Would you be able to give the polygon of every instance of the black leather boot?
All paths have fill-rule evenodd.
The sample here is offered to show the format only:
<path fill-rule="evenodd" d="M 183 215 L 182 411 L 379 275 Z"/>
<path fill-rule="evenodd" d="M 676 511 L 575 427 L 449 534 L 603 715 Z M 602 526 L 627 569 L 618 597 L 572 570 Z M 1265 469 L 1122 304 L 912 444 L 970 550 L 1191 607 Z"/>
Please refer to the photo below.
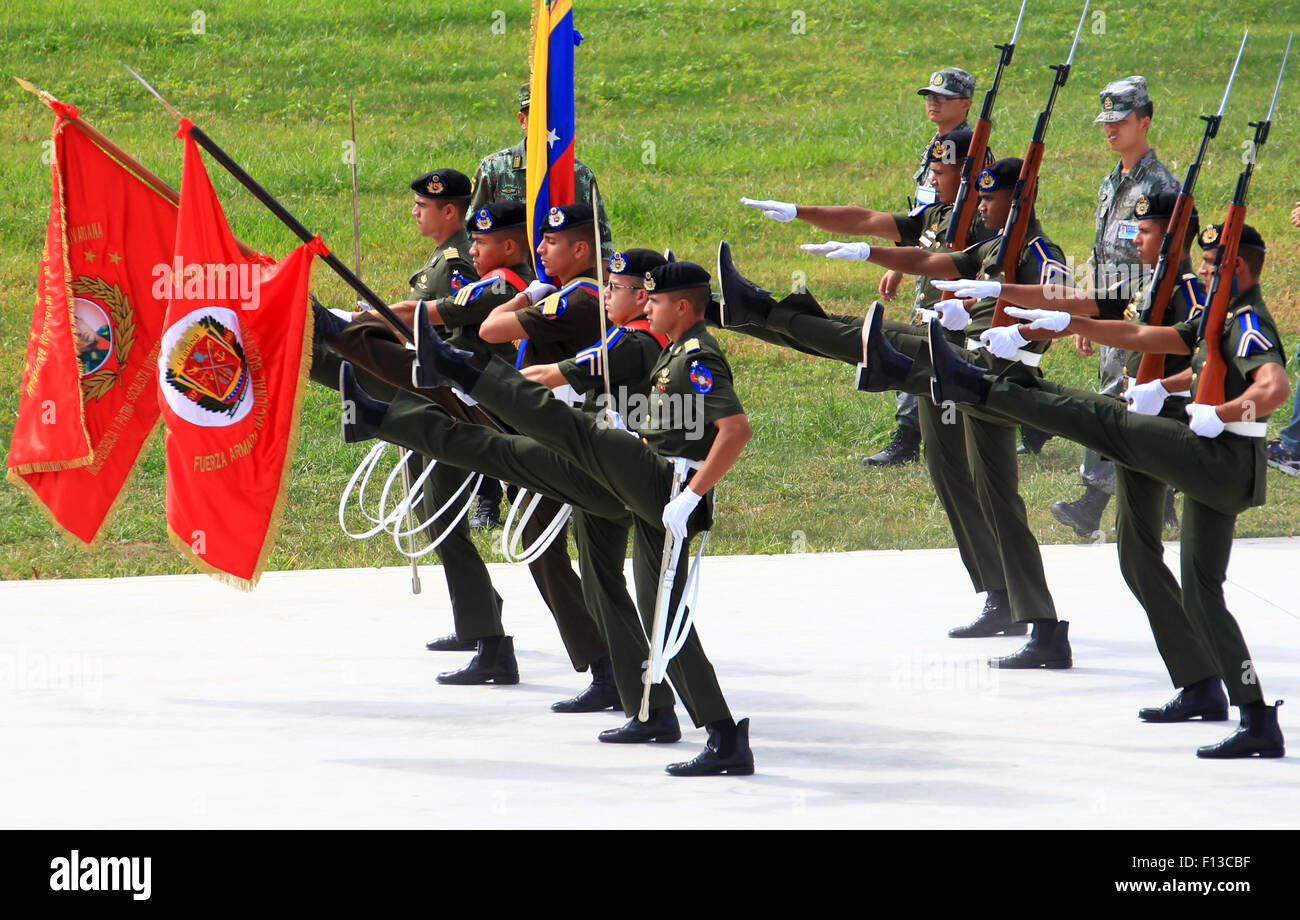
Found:
<path fill-rule="evenodd" d="M 478 639 L 476 654 L 465 667 L 458 670 L 437 674 L 437 683 L 450 685 L 509 684 L 518 684 L 519 674 L 511 636 L 497 636 Z"/>
<path fill-rule="evenodd" d="M 664 769 L 672 776 L 702 776 L 726 774 L 737 775 L 751 775 L 754 771 L 754 762 L 748 739 L 749 721 L 748 717 L 733 725 L 729 720 L 725 723 L 709 723 L 705 750 L 691 760 L 670 764 Z"/>
<path fill-rule="evenodd" d="M 351 363 L 344 360 L 340 365 L 340 376 L 339 389 L 342 405 L 342 439 L 348 443 L 355 443 L 372 439 L 376 436 L 390 405 L 368 395 L 356 380 Z"/>
<path fill-rule="evenodd" d="M 1228 717 L 1229 704 L 1218 675 L 1195 682 L 1181 689 L 1170 701 L 1157 708 L 1143 708 L 1139 710 L 1139 719 L 1149 722 L 1180 722 L 1199 718 L 1205 721 L 1225 721 Z"/>
<path fill-rule="evenodd" d="M 1285 755 L 1284 739 L 1278 721 L 1278 709 L 1284 702 L 1280 700 L 1271 706 L 1260 701 L 1240 707 L 1241 723 L 1234 733 L 1218 743 L 1198 748 L 1197 756 L 1201 758 L 1219 759 L 1252 757 L 1279 758 Z"/>
<path fill-rule="evenodd" d="M 1036 620 L 1028 643 L 1012 655 L 988 659 L 989 667 L 1004 669 L 1030 669 L 1034 668 L 1067 669 L 1072 667 L 1072 654 L 1068 639 L 1068 621 Z"/>
<path fill-rule="evenodd" d="M 927 335 L 932 367 L 930 387 L 932 400 L 937 406 L 950 401 L 955 403 L 983 405 L 987 400 L 991 386 L 985 376 L 985 369 L 967 361 L 955 352 L 948 343 L 942 326 L 936 318 L 928 323 Z"/>
<path fill-rule="evenodd" d="M 1101 517 L 1111 498 L 1110 494 L 1093 485 L 1089 484 L 1082 495 L 1073 502 L 1056 501 L 1050 508 L 1051 513 L 1058 522 L 1070 527 L 1080 536 L 1089 536 L 1100 529 Z"/>
<path fill-rule="evenodd" d="M 968 625 L 949 629 L 948 636 L 954 638 L 973 638 L 999 635 L 1018 636 L 1028 632 L 1027 622 L 1013 622 L 1008 596 L 1006 590 L 994 590 L 988 592 L 985 604 L 978 618 Z"/>
<path fill-rule="evenodd" d="M 910 426 L 899 426 L 892 441 L 876 454 L 864 458 L 862 462 L 864 466 L 879 466 L 900 465 L 918 461 L 921 438 L 919 430 Z"/>
<path fill-rule="evenodd" d="M 721 291 L 719 320 L 722 327 L 729 328 L 745 325 L 765 327 L 769 311 L 776 304 L 770 292 L 759 287 L 741 275 L 734 265 L 729 244 L 725 241 L 720 241 L 717 259 L 717 271 Z"/>
<path fill-rule="evenodd" d="M 412 382 L 417 387 L 455 386 L 467 394 L 481 375 L 481 370 L 470 363 L 473 353 L 450 345 L 439 336 L 428 318 L 427 304 L 421 301 L 417 309 L 415 319 L 415 348 L 417 357 L 412 366 Z"/>
<path fill-rule="evenodd" d="M 609 709 L 622 709 L 614 678 L 611 661 L 607 655 L 590 663 L 590 668 L 592 680 L 589 686 L 572 698 L 552 703 L 551 710 L 558 713 L 597 712 Z"/>
<path fill-rule="evenodd" d="M 434 639 L 426 643 L 426 649 L 430 651 L 475 651 L 478 646 L 477 640 L 462 640 L 455 633 Z"/>
<path fill-rule="evenodd" d="M 606 730 L 599 733 L 598 741 L 610 743 L 671 743 L 680 741 L 681 735 L 680 727 L 673 706 L 651 709 L 647 721 L 643 723 L 635 716 L 618 728 Z"/>
<path fill-rule="evenodd" d="M 864 318 L 865 339 L 863 362 L 857 366 L 856 389 L 865 392 L 880 392 L 901 389 L 913 365 L 912 360 L 893 346 L 883 335 L 883 323 L 884 309 L 879 301 L 873 301 Z"/>
<path fill-rule="evenodd" d="M 313 314 L 313 341 L 317 343 L 331 344 L 339 334 L 347 327 L 349 323 L 328 310 L 314 295 L 309 295 Z"/>

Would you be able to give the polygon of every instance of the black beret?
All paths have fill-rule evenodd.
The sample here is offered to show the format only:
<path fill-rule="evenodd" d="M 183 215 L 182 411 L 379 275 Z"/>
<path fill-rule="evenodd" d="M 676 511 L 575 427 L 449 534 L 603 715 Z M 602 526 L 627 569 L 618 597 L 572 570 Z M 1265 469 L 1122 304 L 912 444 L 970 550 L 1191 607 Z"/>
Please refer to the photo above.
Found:
<path fill-rule="evenodd" d="M 594 222 L 593 208 L 588 204 L 577 203 L 556 207 L 551 207 L 544 221 L 543 233 L 573 228 Z"/>
<path fill-rule="evenodd" d="M 1266 251 L 1264 240 L 1257 230 L 1251 226 L 1243 224 L 1238 247 L 1256 249 L 1260 251 Z M 1213 224 L 1206 227 L 1199 236 L 1199 241 L 1202 249 L 1206 250 L 1219 247 L 1223 224 Z"/>
<path fill-rule="evenodd" d="M 1020 158 L 1010 157 L 998 160 L 981 171 L 978 181 L 979 191 L 984 192 L 1013 187 L 1019 176 L 1023 163 Z"/>
<path fill-rule="evenodd" d="M 641 276 L 662 265 L 667 264 L 667 260 L 656 251 L 647 249 L 635 248 L 613 253 L 608 262 L 607 269 L 611 274 L 620 274 Z"/>
<path fill-rule="evenodd" d="M 454 169 L 438 169 L 420 176 L 410 183 L 410 188 L 422 197 L 451 199 L 470 198 L 472 193 L 470 179 L 464 174 Z"/>
<path fill-rule="evenodd" d="M 967 155 L 972 137 L 972 131 L 968 129 L 958 129 L 939 136 L 935 140 L 928 151 L 927 160 L 932 163 L 939 161 L 947 163 L 960 164 Z"/>
<path fill-rule="evenodd" d="M 1134 207 L 1134 216 L 1139 219 L 1166 220 L 1172 216 L 1179 193 L 1174 191 L 1165 191 L 1149 195 L 1140 195 Z"/>
<path fill-rule="evenodd" d="M 489 233 L 524 226 L 526 222 L 526 207 L 521 201 L 509 199 L 489 203 L 467 218 L 467 230 L 471 233 Z"/>
<path fill-rule="evenodd" d="M 646 291 L 653 293 L 662 293 L 691 288 L 708 287 L 710 283 L 710 276 L 707 271 L 697 264 L 685 261 L 672 261 L 659 266 L 646 273 Z"/>

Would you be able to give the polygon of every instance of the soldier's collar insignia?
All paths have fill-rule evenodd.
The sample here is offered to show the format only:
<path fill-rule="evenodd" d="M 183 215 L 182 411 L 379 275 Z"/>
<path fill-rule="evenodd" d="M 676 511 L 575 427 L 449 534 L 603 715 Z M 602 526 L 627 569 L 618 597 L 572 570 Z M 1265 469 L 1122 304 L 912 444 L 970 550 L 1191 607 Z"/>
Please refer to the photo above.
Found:
<path fill-rule="evenodd" d="M 1136 216 L 1141 217 L 1147 214 L 1151 204 L 1145 195 L 1140 195 L 1135 205 L 1134 212 Z"/>
<path fill-rule="evenodd" d="M 434 174 L 425 186 L 431 195 L 441 195 L 446 190 L 441 176 Z"/>
<path fill-rule="evenodd" d="M 476 220 L 476 228 L 481 231 L 487 232 L 491 230 L 493 225 L 492 218 L 488 209 L 484 208 L 479 210 Z"/>
<path fill-rule="evenodd" d="M 615 252 L 611 257 L 609 263 L 609 272 L 617 274 L 624 273 L 627 268 L 627 261 L 625 255 L 621 252 Z"/>
<path fill-rule="evenodd" d="M 1204 230 L 1201 235 L 1201 242 L 1203 246 L 1208 246 L 1217 242 L 1219 235 L 1219 231 L 1217 227 L 1211 225 Z"/>
<path fill-rule="evenodd" d="M 547 225 L 552 228 L 557 229 L 562 228 L 565 223 L 565 214 L 556 207 L 552 207 L 549 211 L 547 217 Z"/>
<path fill-rule="evenodd" d="M 644 284 L 646 292 L 652 292 L 656 289 L 656 284 L 650 272 L 645 273 L 645 280 Z"/>
<path fill-rule="evenodd" d="M 980 174 L 979 179 L 979 187 L 984 190 L 991 190 L 996 184 L 996 180 L 992 173 L 988 169 L 984 169 Z"/>

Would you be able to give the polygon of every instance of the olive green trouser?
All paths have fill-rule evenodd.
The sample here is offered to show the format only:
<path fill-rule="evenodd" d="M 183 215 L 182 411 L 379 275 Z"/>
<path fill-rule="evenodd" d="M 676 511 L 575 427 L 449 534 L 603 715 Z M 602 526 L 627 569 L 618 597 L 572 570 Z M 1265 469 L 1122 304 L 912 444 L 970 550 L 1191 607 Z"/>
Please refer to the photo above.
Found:
<path fill-rule="evenodd" d="M 965 415 L 950 408 L 937 407 L 928 399 L 928 388 L 918 400 L 918 415 L 926 465 L 936 494 L 949 521 L 960 556 L 976 593 L 1006 589 L 1006 581 L 994 537 L 979 501 L 972 476 L 971 456 L 967 449 Z M 771 328 L 741 327 L 736 330 L 753 335 L 752 329 L 765 334 L 755 336 L 776 344 L 790 344 L 823 356 L 855 365 L 861 360 L 863 317 L 823 315 L 777 307 L 768 315 Z M 887 326 L 898 331 L 916 333 L 917 327 L 907 324 L 889 322 Z"/>
<path fill-rule="evenodd" d="M 435 551 L 446 580 L 456 635 L 464 641 L 503 635 L 502 601 L 492 584 L 489 573 L 471 538 L 467 521 L 463 518 Z M 423 514 L 427 516 L 438 510 L 449 499 L 468 474 L 466 470 L 439 463 L 424 484 Z M 340 360 L 336 353 L 317 344 L 313 349 L 313 360 L 310 376 L 314 381 L 337 390 Z M 399 391 L 390 383 L 374 376 L 363 369 L 357 369 L 358 380 L 366 390 L 377 398 L 390 399 Z M 424 469 L 425 459 L 419 454 L 413 454 L 407 463 L 412 483 Z"/>
<path fill-rule="evenodd" d="M 1214 439 L 1200 437 L 1179 420 L 1133 414 L 1119 400 L 1098 398 L 1011 370 L 994 379 L 986 408 L 1093 448 L 1116 463 L 1184 492 L 1183 515 L 1180 532 L 1182 609 L 1227 689 L 1233 705 L 1263 701 L 1260 684 L 1238 623 L 1226 607 L 1223 592 L 1237 515 L 1253 502 L 1257 445 L 1250 439 L 1225 433 Z"/>
<path fill-rule="evenodd" d="M 551 613 L 575 671 L 585 671 L 591 662 L 605 656 L 607 651 L 597 625 L 585 606 L 581 582 L 568 557 L 568 529 L 566 525 L 529 569 L 544 602 Z M 411 389 L 411 371 L 415 353 L 406 347 L 378 317 L 365 317 L 350 324 L 333 343 L 333 349 L 341 356 L 376 375 L 395 388 Z M 435 480 L 432 495 L 426 490 L 425 514 L 441 508 L 470 472 L 483 472 L 474 466 L 440 465 L 430 477 Z M 455 420 L 497 428 L 495 421 L 478 407 L 468 406 L 446 388 L 434 388 L 420 391 Z M 522 531 L 524 546 L 533 543 L 558 512 L 561 505 L 548 498 L 541 501 Z M 448 539 L 460 542 L 461 533 L 481 568 L 482 562 L 469 539 L 468 523 L 462 520 Z M 452 549 L 453 562 L 448 562 L 441 548 L 436 551 L 446 567 L 463 562 L 467 557 L 462 545 Z M 462 633 L 453 590 L 453 613 L 457 623 L 456 634 L 462 638 L 477 638 L 478 623 L 471 621 L 469 635 Z M 502 628 L 498 611 L 496 632 L 490 635 L 501 635 Z M 391 399 L 391 393 L 375 393 L 376 398 Z"/>
<path fill-rule="evenodd" d="M 608 435 L 603 448 L 619 457 L 610 461 L 616 467 L 636 467 L 619 480 L 626 492 L 617 492 L 579 463 L 529 436 L 504 434 L 482 427 L 453 422 L 418 394 L 398 393 L 378 435 L 456 465 L 472 463 L 481 471 L 567 503 L 586 516 L 578 526 L 584 529 L 593 517 L 608 522 L 626 522 L 630 508 L 635 516 L 633 558 L 637 603 L 644 629 L 636 625 L 629 605 L 620 602 L 617 591 L 609 591 L 593 606 L 604 614 L 604 632 L 611 638 L 609 650 L 625 711 L 632 716 L 640 701 L 642 664 L 649 656 L 645 637 L 652 629 L 664 530 L 659 518 L 671 487 L 671 465 L 627 433 L 597 427 L 595 420 L 555 399 L 547 388 L 528 382 L 507 364 L 494 359 L 484 382 L 495 372 L 507 380 L 496 387 L 477 386 L 472 395 L 513 428 L 557 426 L 556 420 L 577 431 L 588 430 L 592 437 Z M 669 662 L 668 676 L 696 726 L 731 717 L 695 627 L 681 652 Z M 601 575 L 592 589 L 607 588 L 623 571 L 623 556 L 595 544 Z M 676 608 L 687 576 L 688 546 L 684 547 L 670 602 Z M 662 684 L 652 687 L 651 707 L 672 706 L 672 693 Z M 513 407 L 515 386 L 530 400 Z M 654 508 L 654 525 L 640 518 Z M 588 532 L 594 543 L 609 536 Z M 650 457 L 627 459 L 643 452 Z"/>

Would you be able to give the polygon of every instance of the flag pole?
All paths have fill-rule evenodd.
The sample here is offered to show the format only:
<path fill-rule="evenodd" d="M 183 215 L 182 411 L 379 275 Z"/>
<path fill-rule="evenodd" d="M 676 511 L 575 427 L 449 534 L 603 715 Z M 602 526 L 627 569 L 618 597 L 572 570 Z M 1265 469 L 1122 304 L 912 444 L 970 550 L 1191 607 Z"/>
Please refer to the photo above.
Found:
<path fill-rule="evenodd" d="M 168 102 L 139 74 L 128 66 L 127 70 L 147 89 L 182 126 L 183 130 L 304 242 L 312 242 L 316 237 L 272 195 L 255 180 L 200 128 L 184 116 Z M 331 251 L 320 257 L 331 269 L 385 319 L 408 341 L 414 342 L 414 334 L 410 326 L 389 307 L 387 303 L 368 287 Z"/>

